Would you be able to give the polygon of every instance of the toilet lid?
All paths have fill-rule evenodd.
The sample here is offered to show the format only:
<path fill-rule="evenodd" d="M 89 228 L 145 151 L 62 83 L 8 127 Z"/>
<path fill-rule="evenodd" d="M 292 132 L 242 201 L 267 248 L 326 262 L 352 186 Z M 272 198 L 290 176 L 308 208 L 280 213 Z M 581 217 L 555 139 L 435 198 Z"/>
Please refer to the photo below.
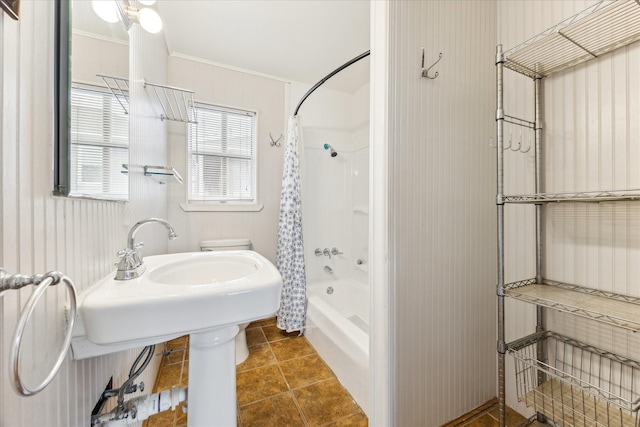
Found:
<path fill-rule="evenodd" d="M 206 240 L 200 242 L 200 248 L 206 248 L 217 247 L 215 248 L 226 247 L 241 246 L 250 247 L 251 243 L 251 239 L 220 239 L 216 240 Z"/>

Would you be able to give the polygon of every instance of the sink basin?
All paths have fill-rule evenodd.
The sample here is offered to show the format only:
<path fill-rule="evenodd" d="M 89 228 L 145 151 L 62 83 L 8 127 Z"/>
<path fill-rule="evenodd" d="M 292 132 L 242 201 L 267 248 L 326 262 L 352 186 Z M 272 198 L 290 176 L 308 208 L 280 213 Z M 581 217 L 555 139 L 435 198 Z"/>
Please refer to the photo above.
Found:
<path fill-rule="evenodd" d="M 148 272 L 150 280 L 156 283 L 175 285 L 208 285 L 233 281 L 250 276 L 258 271 L 258 265 L 253 257 L 223 256 L 205 256 L 193 256 L 161 266 L 152 271 Z"/>
<path fill-rule="evenodd" d="M 144 257 L 146 272 L 137 278 L 123 281 L 114 280 L 113 273 L 96 283 L 80 296 L 79 310 L 84 326 L 87 339 L 95 344 L 104 345 L 131 343 L 148 345 L 153 342 L 161 342 L 174 337 L 229 325 L 235 325 L 273 315 L 279 307 L 282 278 L 274 266 L 264 257 L 253 251 L 225 251 L 219 252 L 199 252 L 170 254 Z"/>

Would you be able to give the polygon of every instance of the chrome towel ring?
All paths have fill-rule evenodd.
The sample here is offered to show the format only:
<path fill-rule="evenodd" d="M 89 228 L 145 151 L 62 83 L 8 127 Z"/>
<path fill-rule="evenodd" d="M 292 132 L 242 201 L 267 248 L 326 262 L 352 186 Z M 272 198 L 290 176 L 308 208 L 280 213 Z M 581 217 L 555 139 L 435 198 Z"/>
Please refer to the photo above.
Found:
<path fill-rule="evenodd" d="M 44 275 L 36 275 L 32 276 L 20 275 L 7 276 L 4 271 L 0 269 L 0 292 L 9 289 L 18 289 L 29 284 L 38 285 L 28 300 L 21 314 L 12 339 L 9 363 L 10 373 L 13 377 L 12 386 L 17 393 L 24 396 L 32 396 L 43 390 L 53 380 L 65 359 L 69 348 L 76 316 L 77 300 L 76 288 L 71 279 L 59 272 L 49 272 Z M 62 281 L 66 286 L 69 293 L 70 305 L 68 315 L 68 330 L 59 355 L 49 374 L 38 386 L 32 389 L 28 388 L 22 381 L 20 374 L 21 347 L 24 330 L 33 313 L 35 308 L 43 294 L 50 285 L 56 285 Z"/>

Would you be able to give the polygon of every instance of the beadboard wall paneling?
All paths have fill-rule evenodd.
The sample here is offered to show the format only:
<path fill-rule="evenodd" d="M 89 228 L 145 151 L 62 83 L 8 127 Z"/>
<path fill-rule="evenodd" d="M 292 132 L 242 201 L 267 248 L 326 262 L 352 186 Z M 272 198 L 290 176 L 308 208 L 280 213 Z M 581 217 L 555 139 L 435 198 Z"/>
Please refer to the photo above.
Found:
<path fill-rule="evenodd" d="M 640 44 L 636 43 L 569 70 L 543 79 L 543 156 L 544 168 L 543 191 L 552 192 L 640 188 L 640 174 L 634 160 L 640 156 L 640 127 L 636 119 L 640 113 L 640 86 L 636 78 L 640 73 Z M 640 207 L 636 202 L 550 205 L 544 208 L 543 233 L 544 244 L 543 275 L 547 278 L 640 297 Z M 498 41 L 507 50 L 568 17 L 592 5 L 596 1 L 566 1 L 558 2 L 536 1 L 498 1 Z M 509 206 L 505 209 L 506 267 L 506 282 L 535 277 L 534 206 Z M 636 357 L 640 348 L 637 337 L 620 329 L 547 310 L 546 328 L 626 356 Z M 533 81 L 506 70 L 505 75 L 505 113 L 533 121 Z M 533 153 L 522 154 L 507 152 L 505 159 L 505 193 L 533 193 Z M 507 341 L 534 331 L 535 312 L 532 306 L 507 299 L 506 324 Z M 524 412 L 524 408 L 517 404 L 512 359 L 507 357 L 507 404 Z M 505 137 L 519 138 L 519 131 L 506 126 Z"/>
<path fill-rule="evenodd" d="M 179 206 L 187 200 L 187 125 L 173 122 L 170 127 L 170 160 L 185 180 L 185 185 L 170 185 L 169 217 L 181 237 L 172 243 L 172 252 L 199 251 L 201 240 L 244 238 L 252 240 L 253 249 L 275 263 L 280 196 L 286 134 L 285 124 L 285 82 L 218 66 L 198 60 L 174 56 L 169 56 L 169 85 L 195 90 L 195 101 L 257 112 L 257 144 L 258 200 L 264 207 L 260 212 L 186 212 Z M 269 133 L 275 138 L 283 134 L 280 147 L 271 147 Z"/>
<path fill-rule="evenodd" d="M 488 144 L 494 132 L 494 112 L 495 108 L 493 56 L 496 34 L 496 4 L 492 1 L 399 1 L 390 3 L 390 84 L 391 88 L 390 115 L 392 250 L 395 325 L 393 333 L 395 344 L 395 426 L 435 426 L 450 421 L 489 400 L 496 394 L 495 348 L 495 203 L 495 154 Z M 425 47 L 425 66 L 431 65 L 442 51 L 443 59 L 430 73 L 440 72 L 435 81 L 421 77 L 421 47 Z"/>
<path fill-rule="evenodd" d="M 144 175 L 144 165 L 165 166 L 169 165 L 168 152 L 168 130 L 169 122 L 161 119 L 162 109 L 152 88 L 144 85 L 145 81 L 168 86 L 168 52 L 162 33 L 152 34 L 143 30 L 138 24 L 129 31 L 131 47 L 129 56 L 130 70 L 130 99 L 131 107 L 130 128 L 131 142 L 129 160 L 130 195 L 129 214 L 131 225 L 140 220 L 151 217 L 158 217 L 168 220 L 168 186 L 173 183 L 162 184 L 151 177 Z M 161 224 L 149 224 L 142 227 L 136 235 L 136 242 L 145 242 L 141 251 L 143 255 L 166 253 L 172 243 L 168 241 L 168 232 Z M 175 230 L 180 236 L 182 230 Z"/>
<path fill-rule="evenodd" d="M 26 1 L 22 0 L 19 21 L 10 20 L 6 14 L 0 14 L 0 71 L 1 117 L 0 150 L 1 172 L 0 265 L 10 273 L 32 273 L 60 270 L 73 279 L 80 293 L 112 269 L 116 251 L 126 245 L 126 234 L 131 222 L 130 215 L 163 216 L 166 202 L 142 186 L 132 185 L 131 203 L 119 203 L 51 197 L 52 181 L 51 170 L 53 135 L 53 28 L 54 2 Z M 69 355 L 53 382 L 41 394 L 28 398 L 20 397 L 11 389 L 8 364 L 10 344 L 20 311 L 33 291 L 33 286 L 17 291 L 10 291 L 0 297 L 0 426 L 85 426 L 89 424 L 90 412 L 111 375 L 116 385 L 122 384 L 138 351 L 129 351 L 81 361 L 73 361 Z M 48 289 L 33 317 L 24 340 L 23 363 L 34 374 L 29 378 L 31 386 L 38 382 L 51 364 L 64 329 L 64 307 L 68 300 L 63 286 Z M 148 385 L 153 384 L 159 358 L 154 358 L 154 362 L 140 379 Z M 166 238 L 161 247 L 150 245 L 151 251 L 166 250 Z M 156 150 L 167 144 L 154 136 Z M 132 138 L 132 146 L 140 144 Z M 155 157 L 149 161 L 165 161 Z"/>

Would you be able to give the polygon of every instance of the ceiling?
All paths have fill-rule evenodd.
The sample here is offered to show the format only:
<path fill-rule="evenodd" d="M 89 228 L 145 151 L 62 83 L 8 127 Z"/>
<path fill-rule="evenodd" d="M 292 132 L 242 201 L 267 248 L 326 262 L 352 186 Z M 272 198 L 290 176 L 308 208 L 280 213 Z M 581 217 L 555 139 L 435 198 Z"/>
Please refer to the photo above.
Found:
<path fill-rule="evenodd" d="M 285 80 L 314 84 L 336 68 L 369 49 L 369 1 L 365 0 L 159 0 L 153 7 L 163 19 L 163 32 L 169 53 L 184 55 L 277 77 Z M 87 0 L 74 0 L 74 26 L 88 32 L 97 32 L 115 38 L 122 38 L 123 29 L 115 28 L 120 24 L 109 24 L 97 22 Z M 338 74 L 326 83 L 327 87 L 350 92 L 355 91 L 369 80 L 369 59 L 364 59 Z M 82 24 L 76 19 L 76 15 L 81 16 Z"/>

